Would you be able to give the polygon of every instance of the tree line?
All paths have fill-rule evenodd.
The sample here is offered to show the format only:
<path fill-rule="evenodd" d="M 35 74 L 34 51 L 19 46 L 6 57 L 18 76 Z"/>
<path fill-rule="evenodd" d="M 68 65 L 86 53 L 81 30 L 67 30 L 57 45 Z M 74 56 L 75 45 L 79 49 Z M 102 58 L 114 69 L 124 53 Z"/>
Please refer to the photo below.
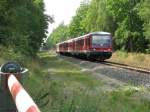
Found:
<path fill-rule="evenodd" d="M 89 0 L 83 0 L 85 1 L 81 2 L 80 7 L 77 9 L 75 17 L 74 15 L 69 25 L 64 25 L 66 24 L 62 23 L 51 33 L 47 42 L 48 47 L 54 47 L 56 43 L 72 38 L 83 35 L 90 32 L 101 31 L 111 32 L 113 36 L 113 42 L 115 51 L 116 50 L 121 50 L 131 52 L 137 52 L 150 53 L 150 4 L 150 0 L 93 0 L 87 1 Z"/>
<path fill-rule="evenodd" d="M 41 45 L 42 42 L 43 44 L 43 39 L 46 38 L 46 34 L 48 26 L 49 16 L 45 15 L 44 12 L 44 4 L 43 0 L 0 0 L 0 46 L 3 47 L 13 50 L 15 52 L 19 52 L 22 54 L 24 54 L 30 56 L 34 56 L 39 49 Z"/>

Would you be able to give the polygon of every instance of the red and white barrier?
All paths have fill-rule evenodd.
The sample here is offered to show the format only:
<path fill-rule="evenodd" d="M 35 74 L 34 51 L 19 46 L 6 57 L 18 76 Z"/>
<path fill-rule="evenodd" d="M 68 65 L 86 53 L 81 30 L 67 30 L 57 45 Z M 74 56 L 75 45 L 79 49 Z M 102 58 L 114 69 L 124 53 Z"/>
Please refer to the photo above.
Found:
<path fill-rule="evenodd" d="M 32 99 L 25 90 L 16 78 L 15 76 L 11 75 L 8 77 L 8 86 L 14 100 L 17 108 L 18 110 L 18 112 L 40 112 L 40 111 L 37 106 Z"/>

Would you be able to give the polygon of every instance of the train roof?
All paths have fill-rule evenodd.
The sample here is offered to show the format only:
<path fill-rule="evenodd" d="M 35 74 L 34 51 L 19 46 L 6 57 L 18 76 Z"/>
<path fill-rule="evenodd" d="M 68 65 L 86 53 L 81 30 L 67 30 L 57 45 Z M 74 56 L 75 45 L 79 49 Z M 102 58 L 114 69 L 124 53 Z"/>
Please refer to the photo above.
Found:
<path fill-rule="evenodd" d="M 108 32 L 104 32 L 100 31 L 102 32 L 94 32 L 86 34 L 82 36 L 80 36 L 76 38 L 74 38 L 61 42 L 55 45 L 63 44 L 61 43 L 66 43 L 71 41 L 81 39 L 86 36 L 99 34 L 100 35 L 110 35 L 112 34 Z"/>
<path fill-rule="evenodd" d="M 76 40 L 80 39 L 86 36 L 99 34 L 100 35 L 111 35 L 111 33 L 107 32 L 91 32 L 93 33 L 89 33 L 79 37 L 73 39 Z"/>
<path fill-rule="evenodd" d="M 89 34 L 99 34 L 106 35 L 110 35 L 112 33 L 106 32 L 94 32 Z"/>

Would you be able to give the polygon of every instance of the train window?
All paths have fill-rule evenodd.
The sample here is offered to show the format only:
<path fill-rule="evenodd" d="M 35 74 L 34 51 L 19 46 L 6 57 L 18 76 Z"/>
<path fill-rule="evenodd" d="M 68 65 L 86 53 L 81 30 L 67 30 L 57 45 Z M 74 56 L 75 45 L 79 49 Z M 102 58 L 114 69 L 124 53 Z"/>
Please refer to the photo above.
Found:
<path fill-rule="evenodd" d="M 98 46 L 103 47 L 110 47 L 111 43 L 111 40 L 110 35 L 93 35 L 92 38 L 92 47 L 100 47 Z"/>

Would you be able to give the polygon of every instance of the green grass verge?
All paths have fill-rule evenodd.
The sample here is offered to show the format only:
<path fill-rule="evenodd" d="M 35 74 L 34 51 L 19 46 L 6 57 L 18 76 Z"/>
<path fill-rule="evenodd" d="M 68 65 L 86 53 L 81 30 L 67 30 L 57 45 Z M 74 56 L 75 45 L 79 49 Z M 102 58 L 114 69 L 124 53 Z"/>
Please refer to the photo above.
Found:
<path fill-rule="evenodd" d="M 137 67 L 141 67 L 150 69 L 150 54 L 136 53 L 129 53 L 121 51 L 118 51 L 114 52 L 112 56 L 109 60 L 111 61 L 120 63 L 129 65 Z"/>
<path fill-rule="evenodd" d="M 149 91 L 143 88 L 125 87 L 124 87 L 111 91 L 104 91 L 104 87 L 105 85 L 104 81 L 98 79 L 94 76 L 88 73 L 81 71 L 81 70 L 78 66 L 59 57 L 55 54 L 51 53 L 39 53 L 39 58 L 33 60 L 31 59 L 24 61 L 24 64 L 29 70 L 28 76 L 24 79 L 24 83 L 23 83 L 25 88 L 29 93 L 35 101 L 41 110 L 43 112 L 149 112 L 150 108 L 150 100 L 146 99 L 141 95 L 144 94 L 148 92 Z"/>
<path fill-rule="evenodd" d="M 36 69 L 40 69 L 42 71 L 39 71 L 33 74 L 29 75 L 31 77 L 27 80 L 26 85 L 28 90 L 34 98 L 37 103 L 43 112 L 144 112 L 149 112 L 150 106 L 150 101 L 140 96 L 139 98 L 139 95 L 146 91 L 144 90 L 146 89 L 141 89 L 137 90 L 136 88 L 128 87 L 119 88 L 116 90 L 107 92 L 102 89 L 104 85 L 103 81 L 97 79 L 93 76 L 88 73 L 84 72 L 81 72 L 80 68 L 72 63 L 59 57 L 54 54 L 46 53 L 41 53 L 39 54 L 40 58 L 38 64 L 38 68 L 36 62 Z"/>

